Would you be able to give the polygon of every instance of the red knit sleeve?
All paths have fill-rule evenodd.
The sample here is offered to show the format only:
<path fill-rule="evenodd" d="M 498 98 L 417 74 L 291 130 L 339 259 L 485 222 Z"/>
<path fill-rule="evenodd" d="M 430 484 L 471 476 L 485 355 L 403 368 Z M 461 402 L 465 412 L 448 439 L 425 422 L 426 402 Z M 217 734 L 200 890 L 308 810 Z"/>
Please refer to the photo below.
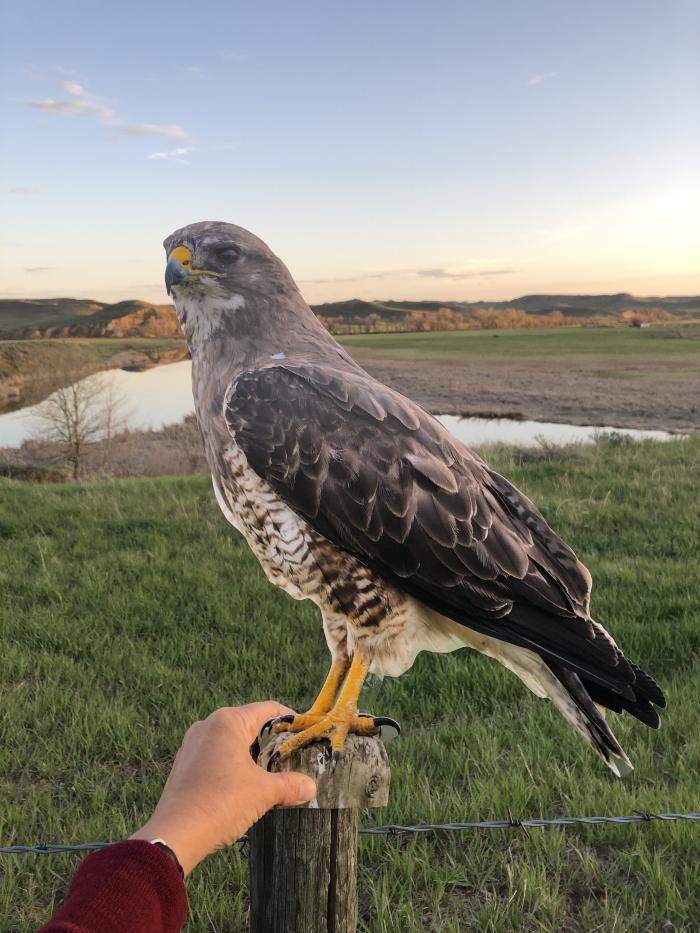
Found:
<path fill-rule="evenodd" d="M 64 902 L 39 933 L 148 933 L 178 933 L 187 918 L 187 897 L 185 887 L 174 862 L 167 853 L 146 841 L 134 840 L 114 844 L 92 854 L 83 861 L 74 876 Z"/>

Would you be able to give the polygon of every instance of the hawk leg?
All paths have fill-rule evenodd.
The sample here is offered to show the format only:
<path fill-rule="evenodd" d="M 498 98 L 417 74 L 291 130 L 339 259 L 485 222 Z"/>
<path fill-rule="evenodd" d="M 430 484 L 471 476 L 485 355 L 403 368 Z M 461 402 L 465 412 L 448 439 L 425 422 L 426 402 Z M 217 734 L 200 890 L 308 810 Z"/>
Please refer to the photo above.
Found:
<path fill-rule="evenodd" d="M 350 665 L 345 680 L 334 704 L 327 712 L 316 717 L 313 723 L 283 743 L 270 759 L 268 769 L 280 758 L 285 758 L 292 754 L 295 750 L 323 739 L 329 740 L 331 748 L 333 764 L 337 763 L 349 732 L 365 735 L 378 735 L 380 730 L 372 716 L 359 716 L 357 712 L 357 704 L 362 687 L 370 668 L 355 655 Z"/>
<path fill-rule="evenodd" d="M 323 715 L 327 714 L 332 708 L 350 665 L 350 661 L 346 659 L 333 661 L 325 681 L 319 693 L 311 707 L 306 712 L 289 716 L 280 717 L 272 723 L 271 728 L 272 733 L 291 732 L 300 732 L 317 723 Z"/>

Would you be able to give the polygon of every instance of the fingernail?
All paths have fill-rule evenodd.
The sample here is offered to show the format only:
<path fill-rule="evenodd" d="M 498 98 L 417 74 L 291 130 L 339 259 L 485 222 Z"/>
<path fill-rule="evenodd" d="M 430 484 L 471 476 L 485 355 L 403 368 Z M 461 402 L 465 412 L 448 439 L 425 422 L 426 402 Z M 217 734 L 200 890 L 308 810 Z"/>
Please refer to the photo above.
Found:
<path fill-rule="evenodd" d="M 309 801 L 315 797 L 316 793 L 316 784 L 311 778 L 301 775 L 297 782 L 297 797 L 300 803 Z"/>

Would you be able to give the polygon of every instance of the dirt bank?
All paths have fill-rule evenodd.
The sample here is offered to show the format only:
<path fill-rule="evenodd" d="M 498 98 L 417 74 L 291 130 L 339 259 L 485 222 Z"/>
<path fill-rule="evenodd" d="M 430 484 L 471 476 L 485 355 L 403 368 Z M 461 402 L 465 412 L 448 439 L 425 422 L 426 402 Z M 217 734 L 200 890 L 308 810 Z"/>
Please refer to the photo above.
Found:
<path fill-rule="evenodd" d="M 202 473 L 208 470 L 201 438 L 194 416 L 189 416 L 183 422 L 152 431 L 127 431 L 117 435 L 110 440 L 88 443 L 83 450 L 80 468 L 82 479 L 93 479 Z M 0 476 L 42 482 L 70 481 L 71 473 L 66 446 L 56 441 L 28 440 L 19 448 L 0 448 Z"/>
<path fill-rule="evenodd" d="M 351 347 L 352 356 L 374 376 L 412 398 L 430 411 L 437 413 L 479 416 L 497 416 L 576 424 L 655 429 L 680 432 L 700 428 L 700 368 L 697 355 L 677 355 L 672 360 L 632 359 L 623 362 L 617 358 L 542 360 L 485 360 L 457 358 L 449 354 L 397 350 L 383 351 L 361 347 Z"/>

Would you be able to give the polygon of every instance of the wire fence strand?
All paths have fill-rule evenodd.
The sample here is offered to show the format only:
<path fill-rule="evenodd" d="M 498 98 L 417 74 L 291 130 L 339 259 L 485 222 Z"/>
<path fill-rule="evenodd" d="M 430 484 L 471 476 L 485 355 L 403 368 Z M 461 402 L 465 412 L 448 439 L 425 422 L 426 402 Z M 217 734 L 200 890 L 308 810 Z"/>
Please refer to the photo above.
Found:
<path fill-rule="evenodd" d="M 385 825 L 361 827 L 358 833 L 366 835 L 387 835 L 420 834 L 444 831 L 450 832 L 470 830 L 522 829 L 560 826 L 564 827 L 577 825 L 630 824 L 659 821 L 665 822 L 676 821 L 700 821 L 700 812 L 682 813 L 658 813 L 639 812 L 628 815 L 615 816 L 560 817 L 550 818 L 513 818 L 494 820 L 455 822 L 441 824 L 425 823 L 409 825 L 389 824 Z M 111 844 L 107 842 L 90 842 L 77 844 L 55 844 L 13 845 L 0 847 L 0 855 L 25 854 L 48 855 L 72 852 L 87 852 L 101 849 Z M 238 840 L 238 844 L 245 844 L 248 840 L 246 836 Z"/>
<path fill-rule="evenodd" d="M 389 825 L 361 828 L 358 832 L 369 835 L 382 834 L 417 834 L 436 831 L 454 831 L 488 829 L 529 828 L 559 826 L 615 824 L 626 824 L 656 821 L 674 821 L 679 820 L 700 821 L 700 813 L 640 813 L 628 815 L 615 816 L 562 817 L 550 818 L 513 818 L 494 820 L 455 822 L 440 824 Z"/>

